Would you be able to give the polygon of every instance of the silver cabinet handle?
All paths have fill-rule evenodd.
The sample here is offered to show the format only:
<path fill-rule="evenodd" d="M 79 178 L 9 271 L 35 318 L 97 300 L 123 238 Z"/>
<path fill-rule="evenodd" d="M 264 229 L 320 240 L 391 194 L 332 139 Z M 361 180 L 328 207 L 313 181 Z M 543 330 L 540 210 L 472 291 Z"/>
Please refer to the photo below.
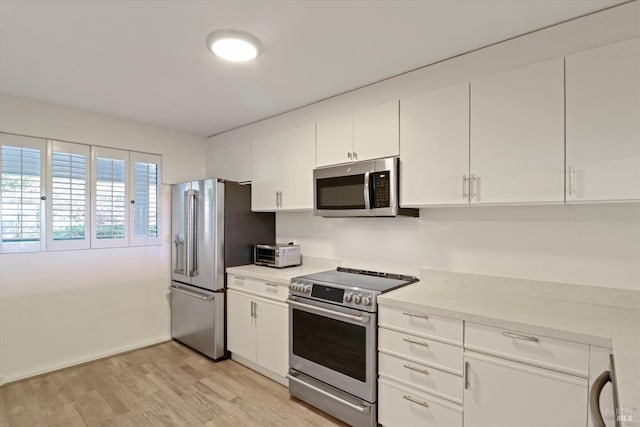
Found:
<path fill-rule="evenodd" d="M 428 343 L 421 341 L 414 340 L 410 338 L 403 338 L 403 341 L 408 342 L 406 343 L 414 344 L 426 347 L 429 347 Z"/>
<path fill-rule="evenodd" d="M 282 191 L 280 191 L 278 192 L 279 196 L 279 203 L 278 201 L 279 206 L 277 207 L 282 208 L 283 206 L 283 201 L 282 203 L 283 197 L 282 198 L 283 194 Z"/>
<path fill-rule="evenodd" d="M 353 156 L 351 152 L 348 152 L 347 155 L 349 160 L 352 160 L 353 158 Z"/>
<path fill-rule="evenodd" d="M 277 209 L 279 206 L 279 191 L 276 191 L 275 194 L 275 203 Z"/>
<path fill-rule="evenodd" d="M 292 306 L 319 312 L 332 315 L 337 317 L 360 322 L 365 323 L 371 319 L 367 316 L 357 316 L 341 313 L 336 311 L 315 306 L 308 304 L 301 303 L 288 299 L 287 302 Z"/>
<path fill-rule="evenodd" d="M 469 362 L 465 361 L 464 364 L 464 374 L 463 372 L 464 380 L 464 388 L 466 391 L 469 387 L 469 369 L 470 365 Z"/>
<path fill-rule="evenodd" d="M 480 180 L 480 178 L 472 174 L 470 178 L 470 182 L 469 186 L 470 188 L 470 195 L 471 199 L 478 199 Z"/>
<path fill-rule="evenodd" d="M 288 373 L 287 372 L 286 377 L 290 380 L 296 382 L 305 386 L 319 393 L 328 398 L 336 401 L 348 407 L 361 413 L 369 412 L 370 407 L 365 407 L 354 404 L 310 384 L 302 381 L 299 379 Z"/>
<path fill-rule="evenodd" d="M 365 172 L 364 177 L 364 188 L 363 192 L 365 205 L 365 209 L 371 209 L 370 193 L 370 189 L 369 182 L 370 172 Z"/>
<path fill-rule="evenodd" d="M 568 171 L 568 194 L 573 196 L 576 192 L 575 191 L 575 169 L 571 166 L 569 166 Z"/>
<path fill-rule="evenodd" d="M 536 337 L 523 335 L 506 331 L 502 333 L 503 335 L 511 338 L 523 340 L 533 342 L 537 342 L 540 340 Z"/>
<path fill-rule="evenodd" d="M 602 416 L 600 406 L 600 396 L 603 388 L 611 379 L 610 371 L 605 371 L 597 377 L 592 386 L 592 388 L 589 394 L 589 406 L 592 417 L 594 427 L 606 427 L 605 423 Z"/>
<path fill-rule="evenodd" d="M 419 368 L 412 365 L 406 364 L 405 363 L 404 368 L 427 375 L 429 375 L 429 374 L 428 370 Z"/>
<path fill-rule="evenodd" d="M 403 398 L 411 402 L 427 408 L 429 407 L 428 403 L 425 401 L 421 401 L 416 399 L 409 395 L 403 395 Z"/>
<path fill-rule="evenodd" d="M 357 160 L 358 156 L 357 157 L 357 152 L 353 152 L 353 160 Z"/>
<path fill-rule="evenodd" d="M 257 316 L 257 305 L 255 302 L 251 301 L 250 313 L 251 317 L 255 319 Z"/>
<path fill-rule="evenodd" d="M 429 319 L 429 316 L 424 314 L 417 313 L 411 312 L 403 312 L 402 314 L 410 317 L 414 317 L 426 319 Z"/>
<path fill-rule="evenodd" d="M 463 176 L 463 184 L 462 188 L 463 198 L 465 200 L 469 198 L 468 186 L 469 184 L 469 179 L 465 173 Z"/>

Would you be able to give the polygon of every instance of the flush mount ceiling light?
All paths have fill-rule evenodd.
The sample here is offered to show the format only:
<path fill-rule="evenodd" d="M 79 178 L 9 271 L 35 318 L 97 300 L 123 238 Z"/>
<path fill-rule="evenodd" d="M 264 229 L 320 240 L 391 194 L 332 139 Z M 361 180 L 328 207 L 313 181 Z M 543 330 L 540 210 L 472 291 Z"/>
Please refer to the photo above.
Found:
<path fill-rule="evenodd" d="M 210 33 L 206 39 L 207 46 L 213 54 L 225 60 L 233 62 L 245 62 L 250 61 L 256 58 L 260 55 L 262 49 L 262 45 L 256 37 L 248 33 L 242 31 L 230 29 L 222 29 Z"/>

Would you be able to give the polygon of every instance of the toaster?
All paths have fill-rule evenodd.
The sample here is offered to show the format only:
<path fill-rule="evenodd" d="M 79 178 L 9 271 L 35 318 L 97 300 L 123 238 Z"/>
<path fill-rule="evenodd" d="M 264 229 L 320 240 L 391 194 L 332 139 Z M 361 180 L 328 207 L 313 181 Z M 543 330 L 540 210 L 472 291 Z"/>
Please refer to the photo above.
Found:
<path fill-rule="evenodd" d="M 283 268 L 293 266 L 297 266 L 301 264 L 301 254 L 299 245 L 287 244 L 254 244 L 254 264 L 259 265 L 277 268 Z"/>

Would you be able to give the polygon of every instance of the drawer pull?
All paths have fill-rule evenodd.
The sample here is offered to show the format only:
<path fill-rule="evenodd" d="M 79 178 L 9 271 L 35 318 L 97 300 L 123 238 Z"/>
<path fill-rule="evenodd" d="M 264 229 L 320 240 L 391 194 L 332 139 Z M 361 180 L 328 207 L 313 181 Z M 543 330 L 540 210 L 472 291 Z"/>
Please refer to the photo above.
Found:
<path fill-rule="evenodd" d="M 537 342 L 540 340 L 536 337 L 523 335 L 515 333 L 509 332 L 502 332 L 503 335 L 511 338 L 523 340 L 533 342 Z"/>
<path fill-rule="evenodd" d="M 410 370 L 421 373 L 426 375 L 430 375 L 429 374 L 428 370 L 419 368 L 416 367 L 408 364 L 405 364 L 404 367 Z"/>
<path fill-rule="evenodd" d="M 404 399 L 416 404 L 417 404 L 426 408 L 430 407 L 429 406 L 427 402 L 418 400 L 409 395 L 403 395 L 403 397 Z"/>
<path fill-rule="evenodd" d="M 421 341 L 414 340 L 410 338 L 403 338 L 403 341 L 408 342 L 406 343 L 414 344 L 426 347 L 429 347 L 428 343 Z"/>
<path fill-rule="evenodd" d="M 424 314 L 408 312 L 403 312 L 402 314 L 410 317 L 414 317 L 426 319 L 429 319 L 429 316 Z"/>
<path fill-rule="evenodd" d="M 469 369 L 470 365 L 469 362 L 465 361 L 464 364 L 464 374 L 463 372 L 464 380 L 464 388 L 466 391 L 469 387 Z"/>

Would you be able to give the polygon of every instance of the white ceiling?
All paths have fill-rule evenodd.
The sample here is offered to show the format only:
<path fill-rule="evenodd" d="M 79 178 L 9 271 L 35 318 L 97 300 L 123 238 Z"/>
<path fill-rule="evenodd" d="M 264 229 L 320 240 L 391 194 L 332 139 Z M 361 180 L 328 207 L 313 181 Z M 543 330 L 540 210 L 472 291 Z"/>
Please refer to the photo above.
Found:
<path fill-rule="evenodd" d="M 137 1 L 32 1 L 0 0 L 0 91 L 11 94 L 183 130 L 202 135 L 210 135 L 285 111 L 442 59 L 615 4 L 621 0 L 494 0 L 352 1 L 348 0 L 230 1 L 147 0 Z M 211 55 L 204 44 L 210 30 L 235 27 L 259 37 L 265 46 L 262 56 L 253 64 L 226 64 Z"/>

